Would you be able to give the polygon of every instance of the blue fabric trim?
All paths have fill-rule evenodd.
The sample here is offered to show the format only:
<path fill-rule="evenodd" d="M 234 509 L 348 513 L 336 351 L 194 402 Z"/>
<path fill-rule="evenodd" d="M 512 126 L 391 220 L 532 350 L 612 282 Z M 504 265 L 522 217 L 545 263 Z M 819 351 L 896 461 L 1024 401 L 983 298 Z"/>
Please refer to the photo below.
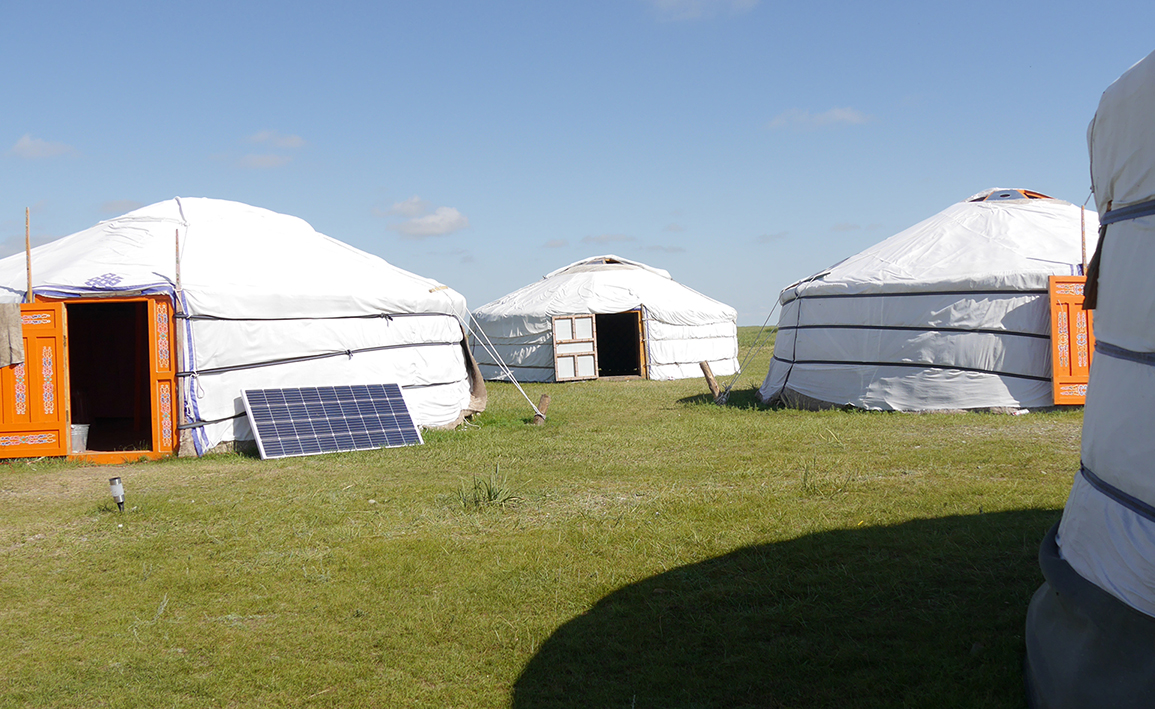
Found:
<path fill-rule="evenodd" d="M 1139 352 L 1126 349 L 1097 339 L 1095 347 L 1096 354 L 1103 354 L 1114 358 L 1150 366 L 1155 366 L 1155 353 L 1149 352 Z"/>
<path fill-rule="evenodd" d="M 1155 199 L 1116 209 L 1112 209 L 1100 217 L 1100 225 L 1106 225 L 1121 221 L 1147 216 L 1155 215 Z"/>
<path fill-rule="evenodd" d="M 1080 465 L 1080 472 L 1087 481 L 1098 491 L 1120 504 L 1150 521 L 1155 522 L 1155 507 L 1109 484 L 1097 476 L 1084 465 Z"/>

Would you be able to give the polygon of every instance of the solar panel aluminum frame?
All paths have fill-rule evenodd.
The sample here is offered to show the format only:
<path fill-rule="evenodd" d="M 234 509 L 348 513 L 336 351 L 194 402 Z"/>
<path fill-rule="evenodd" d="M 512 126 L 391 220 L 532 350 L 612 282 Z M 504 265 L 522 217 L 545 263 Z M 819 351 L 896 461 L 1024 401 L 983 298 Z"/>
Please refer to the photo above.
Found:
<path fill-rule="evenodd" d="M 262 459 L 289 457 L 424 444 L 421 433 L 412 420 L 401 389 L 397 383 L 241 390 L 245 411 Z"/>

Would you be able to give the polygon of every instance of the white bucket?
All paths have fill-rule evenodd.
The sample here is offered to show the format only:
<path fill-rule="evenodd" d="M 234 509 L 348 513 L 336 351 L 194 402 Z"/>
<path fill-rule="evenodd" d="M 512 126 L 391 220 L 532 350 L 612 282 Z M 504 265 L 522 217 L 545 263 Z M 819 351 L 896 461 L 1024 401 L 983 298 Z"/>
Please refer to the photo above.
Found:
<path fill-rule="evenodd" d="M 87 443 L 89 428 L 89 424 L 73 424 L 71 427 L 71 453 L 76 454 L 85 452 L 87 449 Z"/>

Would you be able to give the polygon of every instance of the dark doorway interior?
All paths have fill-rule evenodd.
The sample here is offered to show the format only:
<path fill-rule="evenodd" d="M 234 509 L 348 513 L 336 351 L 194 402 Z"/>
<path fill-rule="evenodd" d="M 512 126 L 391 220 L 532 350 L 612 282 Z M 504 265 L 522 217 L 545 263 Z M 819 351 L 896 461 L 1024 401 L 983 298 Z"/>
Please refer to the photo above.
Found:
<path fill-rule="evenodd" d="M 611 314 L 599 314 L 595 316 L 596 326 L 598 371 L 599 377 L 618 376 L 641 376 L 640 316 L 636 310 Z"/>
<path fill-rule="evenodd" d="M 72 406 L 72 424 L 89 424 L 87 450 L 95 451 L 151 450 L 152 429 L 149 382 L 148 303 L 143 301 L 123 303 L 67 303 L 70 390 Z"/>

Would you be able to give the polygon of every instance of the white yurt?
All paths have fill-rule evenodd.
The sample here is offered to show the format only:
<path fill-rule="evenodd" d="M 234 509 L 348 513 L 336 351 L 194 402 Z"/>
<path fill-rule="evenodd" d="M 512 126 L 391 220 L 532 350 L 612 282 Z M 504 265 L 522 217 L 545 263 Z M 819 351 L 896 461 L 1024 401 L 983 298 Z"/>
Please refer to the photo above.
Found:
<path fill-rule="evenodd" d="M 1052 406 L 1049 276 L 1082 274 L 1084 239 L 1092 247 L 1098 224 L 1094 214 L 1067 202 L 1023 189 L 990 189 L 973 196 L 821 272 L 787 287 L 781 293 L 778 332 L 770 368 L 758 395 L 760 401 L 812 408 L 835 407 L 913 411 L 1010 407 L 1032 408 Z"/>
<path fill-rule="evenodd" d="M 304 220 L 236 202 L 201 198 L 177 198 L 148 206 L 31 250 L 31 274 L 35 305 L 63 304 L 59 315 L 24 313 L 28 366 L 5 374 L 31 395 L 36 407 L 4 431 L 26 431 L 41 415 L 60 414 L 92 420 L 88 439 L 99 438 L 103 419 L 150 432 L 160 451 L 172 451 L 180 428 L 200 455 L 224 443 L 253 439 L 240 396 L 242 389 L 398 383 L 415 424 L 426 427 L 452 426 L 484 405 L 484 386 L 469 353 L 463 327 L 469 315 L 464 297 L 436 281 L 404 271 L 379 258 L 315 231 Z M 25 254 L 0 260 L 0 302 L 20 303 L 28 300 Z M 58 318 L 64 350 L 55 356 L 30 328 L 50 326 Z M 24 443 L 46 440 L 21 433 Z M 38 400 L 42 388 L 47 412 Z"/>
<path fill-rule="evenodd" d="M 638 376 L 659 381 L 702 376 L 701 362 L 708 362 L 714 374 L 725 375 L 737 372 L 737 310 L 673 280 L 667 271 L 609 254 L 581 260 L 546 275 L 542 279 L 475 310 L 473 315 L 481 332 L 473 339 L 474 354 L 486 379 L 508 379 L 503 363 L 518 381 L 543 382 L 616 376 Z"/>
<path fill-rule="evenodd" d="M 1155 699 L 1155 477 L 1151 474 L 1155 453 L 1155 420 L 1151 405 L 1155 398 L 1155 289 L 1151 275 L 1155 265 L 1155 120 L 1155 56 L 1154 52 L 1124 73 L 1104 92 L 1088 132 L 1093 192 L 1103 229 L 1096 261 L 1089 270 L 1086 307 L 1095 309 L 1096 354 L 1092 364 L 1083 421 L 1080 470 L 1076 474 L 1062 517 L 1043 542 L 1039 556 L 1045 582 L 1031 600 L 1027 615 L 1025 671 L 1031 705 L 1037 709 L 1076 707 L 1150 707 Z"/>

